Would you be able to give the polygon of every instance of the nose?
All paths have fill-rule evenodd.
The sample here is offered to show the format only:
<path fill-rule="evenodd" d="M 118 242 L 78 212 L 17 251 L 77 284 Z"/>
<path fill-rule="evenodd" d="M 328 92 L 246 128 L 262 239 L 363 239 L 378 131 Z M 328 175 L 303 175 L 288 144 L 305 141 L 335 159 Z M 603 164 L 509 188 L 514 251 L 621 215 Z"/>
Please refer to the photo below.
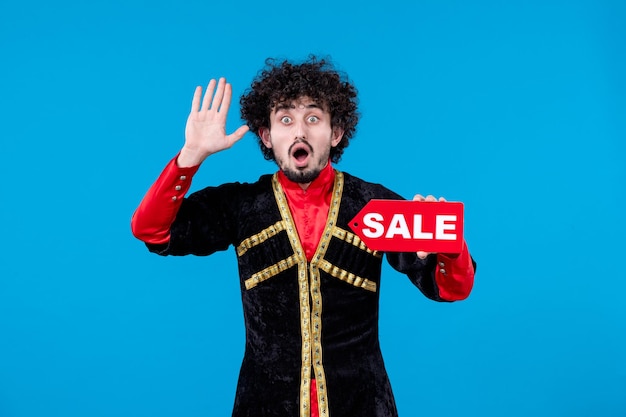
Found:
<path fill-rule="evenodd" d="M 304 122 L 300 121 L 296 121 L 293 126 L 293 132 L 294 140 L 301 139 L 306 139 L 306 127 Z"/>

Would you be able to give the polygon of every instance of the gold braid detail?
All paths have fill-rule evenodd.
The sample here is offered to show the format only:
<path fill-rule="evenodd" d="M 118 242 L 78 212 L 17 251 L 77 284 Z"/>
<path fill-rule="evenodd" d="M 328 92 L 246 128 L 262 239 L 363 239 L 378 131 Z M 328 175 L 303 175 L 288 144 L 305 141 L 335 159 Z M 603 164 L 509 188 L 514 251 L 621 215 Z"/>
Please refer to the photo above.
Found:
<path fill-rule="evenodd" d="M 356 235 L 339 227 L 335 227 L 332 232 L 333 236 L 338 238 L 357 247 L 378 258 L 382 258 L 382 253 L 378 251 L 369 249 L 361 239 Z"/>
<path fill-rule="evenodd" d="M 311 308 L 309 303 L 310 293 L 307 260 L 298 235 L 284 192 L 275 173 L 272 180 L 274 195 L 292 248 L 294 252 L 293 257 L 298 266 L 298 283 L 300 314 L 301 338 L 302 342 L 301 349 L 301 367 L 300 402 L 300 417 L 310 417 L 310 389 L 312 358 L 311 357 Z"/>
<path fill-rule="evenodd" d="M 285 229 L 284 222 L 281 220 L 266 228 L 260 232 L 247 238 L 240 243 L 237 247 L 237 256 L 242 256 L 245 252 L 253 247 L 262 243 L 274 236 Z"/>
<path fill-rule="evenodd" d="M 312 306 L 311 310 L 312 340 L 312 352 L 313 366 L 317 387 L 319 417 L 329 417 L 329 411 L 328 396 L 322 354 L 322 317 L 323 303 L 321 291 L 320 263 L 326 262 L 323 259 L 329 246 L 330 240 L 333 235 L 333 230 L 336 226 L 343 190 L 343 175 L 340 171 L 335 171 L 335 178 L 327 221 L 319 243 L 310 265 L 310 286 Z"/>
<path fill-rule="evenodd" d="M 357 287 L 359 287 L 369 291 L 376 292 L 377 288 L 377 284 L 367 279 L 360 277 L 356 275 L 333 265 L 329 262 L 323 259 L 319 264 L 319 268 L 330 275 L 341 280 Z"/>
<path fill-rule="evenodd" d="M 266 268 L 259 272 L 254 274 L 248 279 L 245 282 L 245 286 L 248 291 L 253 288 L 258 284 L 288 269 L 297 263 L 297 257 L 294 255 L 291 256 L 282 260 L 271 266 Z"/>

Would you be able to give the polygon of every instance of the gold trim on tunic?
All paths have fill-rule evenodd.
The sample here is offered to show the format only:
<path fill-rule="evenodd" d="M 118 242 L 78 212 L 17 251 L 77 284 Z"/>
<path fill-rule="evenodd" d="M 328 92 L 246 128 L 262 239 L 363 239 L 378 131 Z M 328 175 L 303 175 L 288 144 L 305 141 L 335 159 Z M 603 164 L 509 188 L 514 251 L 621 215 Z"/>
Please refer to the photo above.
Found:
<path fill-rule="evenodd" d="M 288 269 L 297 263 L 297 257 L 293 255 L 280 261 L 273 265 L 257 273 L 253 274 L 250 278 L 245 281 L 245 286 L 248 291 L 253 288 L 260 283 Z"/>
<path fill-rule="evenodd" d="M 322 355 L 322 304 L 320 270 L 319 266 L 324 257 L 329 246 L 330 240 L 333 235 L 333 230 L 336 226 L 343 190 L 343 175 L 340 171 L 335 171 L 335 178 L 327 221 L 319 243 L 310 265 L 311 283 L 312 315 L 313 351 L 313 365 L 317 387 L 319 417 L 329 417 L 329 408 L 325 374 Z"/>
<path fill-rule="evenodd" d="M 274 236 L 285 229 L 284 222 L 281 220 L 266 228 L 260 232 L 247 238 L 240 243 L 236 248 L 237 256 L 241 256 L 248 250 L 264 242 L 270 238 Z"/>
<path fill-rule="evenodd" d="M 376 292 L 377 288 L 377 284 L 365 278 L 360 277 L 354 274 L 342 269 L 335 266 L 326 260 L 322 260 L 319 265 L 319 269 L 323 270 L 325 272 L 334 277 L 357 287 L 359 287 L 369 291 Z"/>
<path fill-rule="evenodd" d="M 365 251 L 370 254 L 378 258 L 382 258 L 382 253 L 378 251 L 374 250 L 368 248 L 362 240 L 355 234 L 343 229 L 339 227 L 334 227 L 332 231 L 334 237 L 335 237 L 353 245 L 360 249 Z"/>
<path fill-rule="evenodd" d="M 298 235 L 284 192 L 275 173 L 272 179 L 272 184 L 275 198 L 291 245 L 298 265 L 298 283 L 300 314 L 302 347 L 301 348 L 301 373 L 300 396 L 300 417 L 310 417 L 310 409 L 311 351 L 311 333 L 309 295 L 310 290 L 309 286 L 307 268 L 307 260 Z"/>
<path fill-rule="evenodd" d="M 343 176 L 341 172 L 335 171 L 335 178 L 329 212 L 323 233 L 311 263 L 307 269 L 307 261 L 283 190 L 275 173 L 272 180 L 274 194 L 281 214 L 282 220 L 294 253 L 293 257 L 298 266 L 298 279 L 300 310 L 302 346 L 301 380 L 300 389 L 300 417 L 310 417 L 310 395 L 311 373 L 312 368 L 316 380 L 318 400 L 318 409 L 320 417 L 329 417 L 329 409 L 325 375 L 322 358 L 322 300 L 319 262 L 323 259 L 335 227 L 343 189 Z"/>

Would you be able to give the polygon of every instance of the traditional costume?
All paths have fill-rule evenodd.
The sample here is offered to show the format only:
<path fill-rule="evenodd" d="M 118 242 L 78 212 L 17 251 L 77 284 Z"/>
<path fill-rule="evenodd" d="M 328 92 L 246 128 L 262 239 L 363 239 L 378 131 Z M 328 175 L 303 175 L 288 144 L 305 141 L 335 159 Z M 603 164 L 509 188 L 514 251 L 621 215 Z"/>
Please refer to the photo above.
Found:
<path fill-rule="evenodd" d="M 348 223 L 370 199 L 402 199 L 399 195 L 378 184 L 369 183 L 348 174 L 334 170 L 330 163 L 305 191 L 281 173 L 262 176 L 256 183 L 233 183 L 203 189 L 184 198 L 196 168 L 179 168 L 173 159 L 145 197 L 133 218 L 133 233 L 147 243 L 149 249 L 161 255 L 205 255 L 234 246 L 237 254 L 246 331 L 245 353 L 239 377 L 233 413 L 233 417 L 296 416 L 394 417 L 398 415 L 381 353 L 378 336 L 379 289 L 383 254 L 369 249 L 349 228 Z M 408 276 L 426 297 L 439 301 L 453 301 L 467 297 L 472 287 L 475 265 L 466 248 L 457 256 L 431 255 L 422 260 L 414 253 L 387 253 L 386 258 L 392 267 Z"/>

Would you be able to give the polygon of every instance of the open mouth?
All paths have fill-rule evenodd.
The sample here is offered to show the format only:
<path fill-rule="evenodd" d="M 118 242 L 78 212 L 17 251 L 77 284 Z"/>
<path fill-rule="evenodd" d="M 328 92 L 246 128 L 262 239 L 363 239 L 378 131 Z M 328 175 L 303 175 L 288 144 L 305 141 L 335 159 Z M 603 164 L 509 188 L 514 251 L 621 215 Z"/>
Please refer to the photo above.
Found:
<path fill-rule="evenodd" d="M 297 149 L 293 154 L 294 158 L 300 162 L 305 160 L 308 156 L 308 151 L 307 151 L 304 149 Z"/>
<path fill-rule="evenodd" d="M 294 159 L 299 166 L 305 165 L 309 156 L 311 152 L 310 145 L 303 143 L 296 143 L 292 145 L 291 154 Z"/>

